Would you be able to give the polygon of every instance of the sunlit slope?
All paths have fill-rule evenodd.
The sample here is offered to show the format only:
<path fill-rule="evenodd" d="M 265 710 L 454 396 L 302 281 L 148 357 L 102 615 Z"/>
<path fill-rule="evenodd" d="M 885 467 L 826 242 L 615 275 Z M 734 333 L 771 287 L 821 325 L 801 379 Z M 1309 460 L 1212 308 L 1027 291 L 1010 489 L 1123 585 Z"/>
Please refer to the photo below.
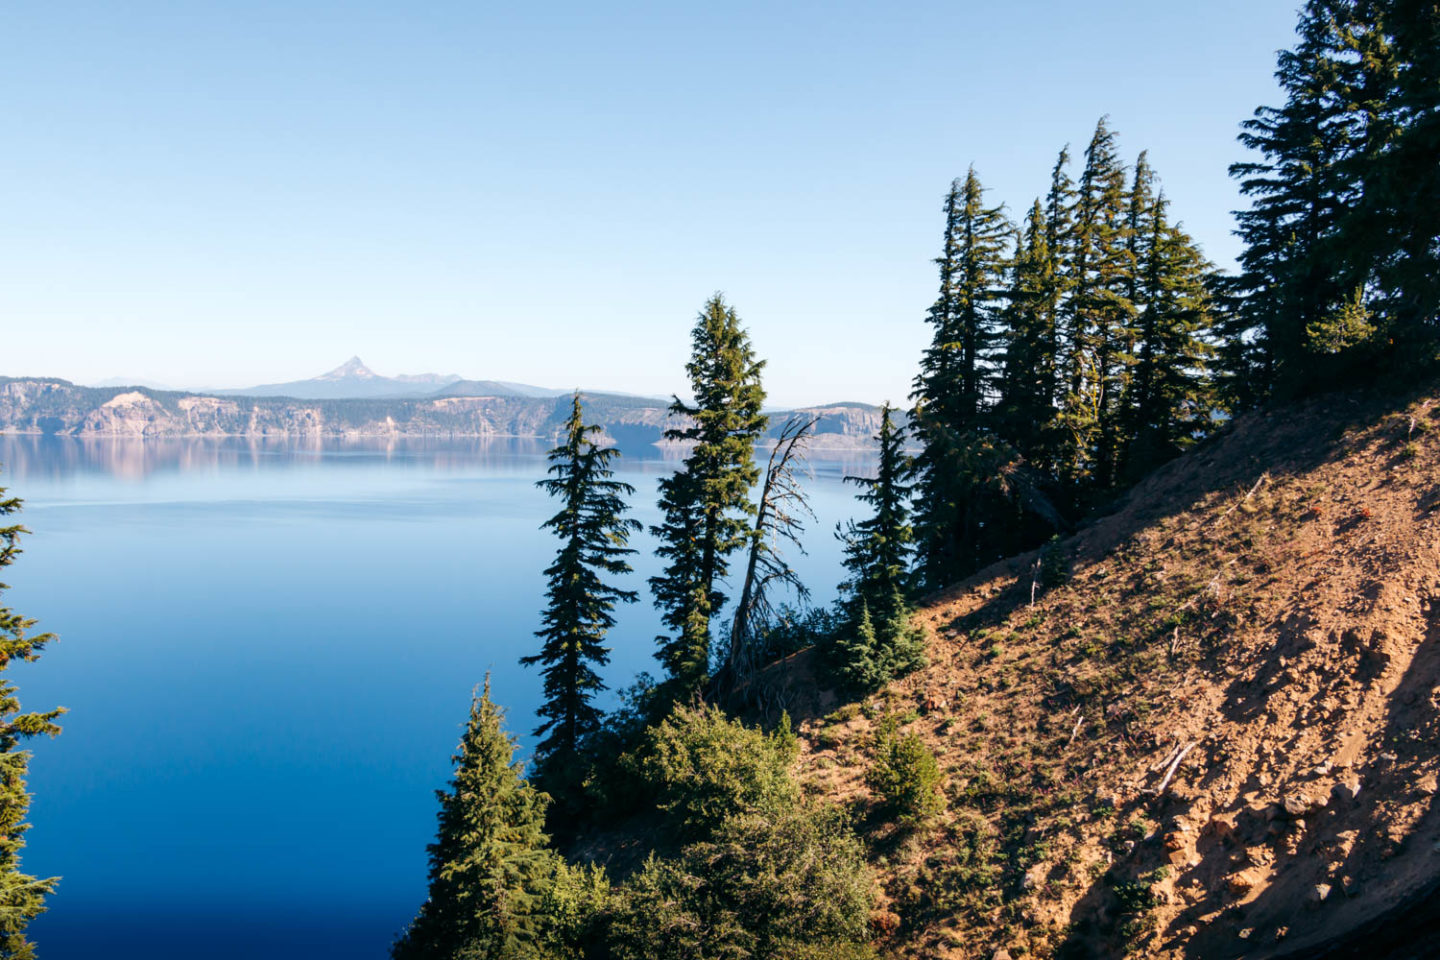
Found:
<path fill-rule="evenodd" d="M 1440 766 L 1440 402 L 1433 391 L 1403 402 L 1349 394 L 1241 418 L 1214 440 L 1150 476 L 1117 507 L 1060 546 L 1069 579 L 1048 589 L 1039 586 L 1036 553 L 997 565 L 923 605 L 920 617 L 931 632 L 930 666 L 869 700 L 803 723 L 802 776 L 819 795 L 863 804 L 871 732 L 881 712 L 900 713 L 941 757 L 949 807 L 939 828 L 907 837 L 874 827 L 889 901 L 882 952 L 918 957 L 1121 956 L 1239 957 L 1314 956 L 1348 934 L 1374 938 L 1374 919 L 1425 896 L 1440 875 L 1440 822 L 1433 810 Z"/>

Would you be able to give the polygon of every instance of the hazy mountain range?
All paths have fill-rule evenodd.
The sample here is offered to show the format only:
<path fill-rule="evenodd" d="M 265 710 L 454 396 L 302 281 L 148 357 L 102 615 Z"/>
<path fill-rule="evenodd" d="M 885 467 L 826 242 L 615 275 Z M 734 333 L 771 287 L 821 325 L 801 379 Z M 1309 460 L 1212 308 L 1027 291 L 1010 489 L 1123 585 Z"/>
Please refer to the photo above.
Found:
<path fill-rule="evenodd" d="M 454 375 L 380 376 L 355 357 L 333 370 L 311 379 L 237 389 L 185 391 L 131 383 L 87 387 L 56 378 L 0 377 L 0 433 L 88 437 L 168 438 L 181 437 L 344 438 L 383 437 L 483 438 L 508 437 L 554 440 L 565 427 L 571 391 L 500 381 L 466 380 Z M 665 430 L 676 425 L 666 399 L 583 390 L 587 420 L 600 425 L 611 440 L 625 446 L 662 443 Z M 776 430 L 793 414 L 816 418 L 815 446 L 850 450 L 868 447 L 879 423 L 879 408 L 861 403 L 839 403 L 770 413 Z"/>
<path fill-rule="evenodd" d="M 308 379 L 238 388 L 209 388 L 191 391 L 183 391 L 214 396 L 285 397 L 300 399 L 335 399 L 418 398 L 452 396 L 526 397 L 544 398 L 569 395 L 572 391 L 497 380 L 469 380 L 457 374 L 405 374 L 388 377 L 376 373 L 357 356 L 352 356 L 349 360 L 328 372 Z M 92 385 L 98 387 L 116 387 L 135 386 L 158 390 L 177 391 L 175 387 L 133 378 L 113 377 Z"/>

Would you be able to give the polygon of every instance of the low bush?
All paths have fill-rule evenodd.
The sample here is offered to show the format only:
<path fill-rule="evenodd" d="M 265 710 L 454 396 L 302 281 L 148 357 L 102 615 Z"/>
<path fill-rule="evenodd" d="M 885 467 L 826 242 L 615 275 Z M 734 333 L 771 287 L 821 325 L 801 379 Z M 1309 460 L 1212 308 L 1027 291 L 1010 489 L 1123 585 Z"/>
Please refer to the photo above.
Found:
<path fill-rule="evenodd" d="M 689 845 L 673 860 L 653 856 L 621 891 L 610 920 L 608 937 L 611 954 L 617 960 L 689 960 L 702 957 L 787 960 L 860 960 L 874 956 L 867 944 L 873 882 L 861 847 L 834 810 L 794 808 L 773 815 L 745 814 L 726 820 L 710 841 Z"/>
<path fill-rule="evenodd" d="M 866 775 L 866 783 L 878 798 L 882 809 L 894 815 L 902 825 L 916 826 L 932 819 L 944 810 L 945 803 L 942 791 L 942 775 L 935 756 L 918 736 L 912 733 L 901 734 L 894 719 L 888 717 L 882 720 L 876 738 L 873 762 Z"/>
<path fill-rule="evenodd" d="M 800 792 L 789 772 L 798 754 L 798 744 L 785 717 L 780 729 L 770 735 L 731 719 L 716 706 L 701 704 L 694 706 L 679 705 L 661 722 L 647 731 L 641 744 L 623 765 L 637 778 L 636 787 L 653 800 L 655 807 L 668 815 L 673 832 L 683 840 L 705 839 L 728 818 L 752 812 L 782 811 L 797 804 Z"/>

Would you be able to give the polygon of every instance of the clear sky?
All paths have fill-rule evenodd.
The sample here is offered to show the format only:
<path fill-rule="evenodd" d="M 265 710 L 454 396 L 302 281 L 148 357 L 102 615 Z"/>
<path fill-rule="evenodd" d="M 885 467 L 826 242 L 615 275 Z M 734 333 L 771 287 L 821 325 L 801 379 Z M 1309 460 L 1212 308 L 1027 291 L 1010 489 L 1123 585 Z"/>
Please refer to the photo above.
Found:
<path fill-rule="evenodd" d="M 1273 52 L 1292 43 L 1294 0 L 925 2 L 531 3 L 250 0 L 246 3 L 16 0 L 0 10 L 0 375 L 58 375 L 84 383 L 120 375 L 184 386 L 235 386 L 310 377 L 357 353 L 381 374 L 429 372 L 664 395 L 682 388 L 689 325 L 708 294 L 724 290 L 751 330 L 775 403 L 903 400 L 925 341 L 944 190 L 972 162 L 995 199 L 1019 214 L 1044 187 L 1059 146 L 1082 150 L 1099 115 L 1109 114 L 1127 156 L 1147 147 L 1177 215 L 1221 265 L 1236 254 L 1229 213 L 1240 201 L 1225 167 L 1242 155 L 1233 134 L 1257 104 L 1276 101 Z"/>

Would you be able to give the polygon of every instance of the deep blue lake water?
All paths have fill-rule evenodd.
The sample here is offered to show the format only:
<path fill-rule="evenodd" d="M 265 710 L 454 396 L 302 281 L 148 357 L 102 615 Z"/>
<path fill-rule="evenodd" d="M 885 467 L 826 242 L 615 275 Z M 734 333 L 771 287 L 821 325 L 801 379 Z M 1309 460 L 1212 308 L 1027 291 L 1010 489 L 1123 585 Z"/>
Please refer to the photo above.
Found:
<path fill-rule="evenodd" d="M 533 484 L 545 472 L 544 445 L 528 441 L 339 443 L 308 447 L 243 441 L 117 441 L 0 437 L 0 484 L 24 499 L 25 553 L 7 572 L 5 602 L 61 637 L 38 662 L 10 669 L 26 708 L 67 706 L 62 737 L 34 743 L 32 829 L 23 862 L 29 873 L 64 878 L 48 912 L 30 928 L 44 960 L 111 958 L 380 958 L 425 895 L 425 845 L 434 837 L 435 789 L 444 785 L 473 687 L 491 670 L 494 696 L 509 709 L 509 726 L 527 742 L 539 696 L 538 673 L 516 665 L 531 650 L 553 538 L 536 530 L 553 505 Z M 812 461 L 810 552 L 794 561 L 820 603 L 829 602 L 841 573 L 833 527 L 855 512 L 854 489 L 841 478 L 870 468 L 866 454 Z M 617 689 L 650 668 L 658 622 L 643 583 L 656 569 L 648 534 L 638 538 L 633 583 L 643 601 L 622 610 L 606 680 Z M 636 488 L 634 517 L 654 521 L 654 482 L 677 465 L 649 449 L 628 451 L 618 470 Z"/>

